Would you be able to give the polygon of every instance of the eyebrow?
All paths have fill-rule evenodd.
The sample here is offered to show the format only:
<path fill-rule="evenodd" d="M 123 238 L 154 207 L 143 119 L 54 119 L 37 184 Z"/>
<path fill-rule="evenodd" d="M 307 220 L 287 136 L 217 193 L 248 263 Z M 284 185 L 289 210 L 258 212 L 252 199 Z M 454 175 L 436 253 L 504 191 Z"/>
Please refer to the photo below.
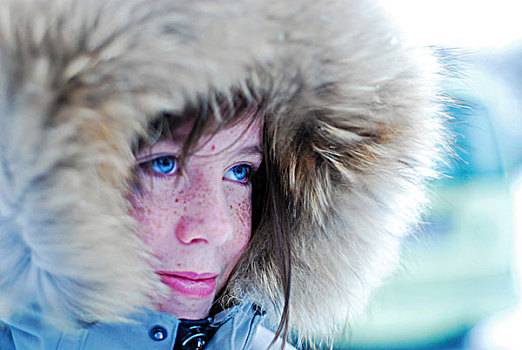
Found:
<path fill-rule="evenodd" d="M 254 146 L 247 146 L 240 149 L 236 152 L 236 155 L 258 155 L 262 156 L 263 155 L 263 151 L 261 147 L 257 145 L 252 145 Z"/>

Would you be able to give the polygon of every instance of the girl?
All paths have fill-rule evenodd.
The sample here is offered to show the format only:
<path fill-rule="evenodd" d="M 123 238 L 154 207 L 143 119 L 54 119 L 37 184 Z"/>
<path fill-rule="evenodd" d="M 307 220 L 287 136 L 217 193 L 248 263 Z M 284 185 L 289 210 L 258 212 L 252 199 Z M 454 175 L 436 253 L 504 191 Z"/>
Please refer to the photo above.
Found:
<path fill-rule="evenodd" d="M 363 306 L 371 292 L 396 262 L 400 241 L 417 220 L 423 201 L 424 182 L 432 176 L 441 136 L 432 58 L 405 45 L 371 0 L 299 1 L 47 0 L 5 1 L 0 4 L 0 288 L 0 349 L 182 349 L 267 348 L 276 335 L 291 335 L 296 344 L 329 341 Z"/>

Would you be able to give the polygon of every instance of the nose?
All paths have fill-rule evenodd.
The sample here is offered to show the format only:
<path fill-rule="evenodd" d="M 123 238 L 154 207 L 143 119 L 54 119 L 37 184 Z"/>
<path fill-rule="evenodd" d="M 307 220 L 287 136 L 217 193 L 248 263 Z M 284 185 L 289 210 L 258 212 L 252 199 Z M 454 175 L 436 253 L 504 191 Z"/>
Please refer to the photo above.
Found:
<path fill-rule="evenodd" d="M 175 226 L 175 234 L 179 241 L 185 244 L 204 242 L 217 246 L 221 245 L 232 238 L 234 226 L 228 209 L 221 181 L 212 182 L 208 181 L 204 184 L 199 183 L 187 184 L 185 194 L 183 212 Z"/>

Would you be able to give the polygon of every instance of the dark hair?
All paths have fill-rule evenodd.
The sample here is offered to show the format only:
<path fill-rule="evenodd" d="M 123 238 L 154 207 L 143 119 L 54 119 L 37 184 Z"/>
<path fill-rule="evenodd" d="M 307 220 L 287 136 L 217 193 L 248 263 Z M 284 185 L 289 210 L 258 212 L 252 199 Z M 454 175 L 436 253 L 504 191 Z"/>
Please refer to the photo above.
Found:
<path fill-rule="evenodd" d="M 245 120 L 253 122 L 259 118 L 266 118 L 263 99 L 252 97 L 239 93 L 226 97 L 220 96 L 214 99 L 199 99 L 196 103 L 188 105 L 181 113 L 164 112 L 151 122 L 147 135 L 136 142 L 133 151 L 135 155 L 143 148 L 153 144 L 162 138 L 172 138 L 173 132 L 179 126 L 189 121 L 194 121 L 193 127 L 184 141 L 178 160 L 180 170 L 203 135 L 211 135 Z M 281 198 L 285 198 L 280 181 L 281 180 L 277 165 L 271 155 L 273 146 L 267 132 L 267 123 L 263 122 L 263 162 L 253 178 L 252 195 L 252 237 L 263 220 L 269 218 L 273 223 L 273 246 L 276 251 L 276 260 L 278 264 L 280 287 L 284 297 L 284 304 L 276 333 L 270 348 L 281 334 L 283 339 L 282 350 L 289 334 L 289 308 L 291 281 L 291 262 L 289 226 L 290 218 L 288 211 L 291 206 Z M 222 299 L 223 295 L 219 294 L 211 312 L 215 312 L 230 305 Z M 143 190 L 137 175 L 133 180 L 133 190 L 139 192 Z M 209 104 L 208 100 L 215 101 Z"/>

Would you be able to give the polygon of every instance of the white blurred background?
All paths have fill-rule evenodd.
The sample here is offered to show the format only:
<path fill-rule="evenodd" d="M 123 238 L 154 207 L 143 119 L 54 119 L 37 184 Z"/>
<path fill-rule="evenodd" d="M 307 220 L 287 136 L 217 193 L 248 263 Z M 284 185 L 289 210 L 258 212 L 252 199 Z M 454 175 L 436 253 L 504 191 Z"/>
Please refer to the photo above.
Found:
<path fill-rule="evenodd" d="M 420 232 L 404 245 L 403 267 L 376 293 L 366 314 L 346 332 L 345 338 L 338 342 L 337 349 L 423 349 L 522 350 L 522 309 L 520 301 L 522 258 L 522 20 L 522 1 L 508 0 L 485 1 L 457 0 L 381 0 L 384 5 L 412 43 L 435 47 L 448 74 L 443 83 L 443 94 L 455 101 L 447 104 L 446 109 L 451 118 L 448 124 L 454 136 L 456 154 L 443 171 L 448 176 L 433 183 L 432 207 Z"/>

